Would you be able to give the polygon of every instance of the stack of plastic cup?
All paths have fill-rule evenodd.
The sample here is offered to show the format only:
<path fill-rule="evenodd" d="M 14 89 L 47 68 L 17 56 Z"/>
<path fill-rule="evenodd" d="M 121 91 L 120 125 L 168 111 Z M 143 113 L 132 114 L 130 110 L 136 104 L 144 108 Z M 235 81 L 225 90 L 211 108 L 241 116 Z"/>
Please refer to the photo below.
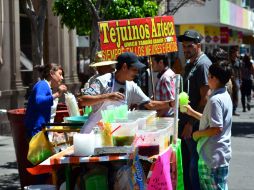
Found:
<path fill-rule="evenodd" d="M 189 97 L 187 93 L 185 92 L 181 92 L 179 95 L 179 100 L 180 112 L 187 112 L 187 108 L 183 107 L 186 105 L 188 105 L 189 101 Z"/>
<path fill-rule="evenodd" d="M 120 105 L 118 108 L 116 114 L 117 112 L 117 118 L 120 119 L 127 119 L 128 105 L 124 104 L 125 105 Z"/>

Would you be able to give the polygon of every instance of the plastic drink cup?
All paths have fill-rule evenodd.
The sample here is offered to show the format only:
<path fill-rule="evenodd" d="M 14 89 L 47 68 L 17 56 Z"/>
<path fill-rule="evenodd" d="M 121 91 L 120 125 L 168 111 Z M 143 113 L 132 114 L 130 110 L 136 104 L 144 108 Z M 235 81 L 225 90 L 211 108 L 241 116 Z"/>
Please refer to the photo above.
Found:
<path fill-rule="evenodd" d="M 189 101 L 189 97 L 187 93 L 185 92 L 181 92 L 179 95 L 179 100 L 180 112 L 187 112 L 187 108 L 183 107 L 186 105 L 188 105 Z"/>

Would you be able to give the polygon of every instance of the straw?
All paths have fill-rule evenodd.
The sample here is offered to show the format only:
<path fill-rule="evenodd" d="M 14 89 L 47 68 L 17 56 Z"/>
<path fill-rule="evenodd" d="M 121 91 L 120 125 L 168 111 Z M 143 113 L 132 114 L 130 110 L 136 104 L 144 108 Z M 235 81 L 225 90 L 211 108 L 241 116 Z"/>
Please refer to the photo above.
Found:
<path fill-rule="evenodd" d="M 103 122 L 99 121 L 97 124 L 99 127 L 102 132 L 105 128 L 105 127 Z"/>
<path fill-rule="evenodd" d="M 114 129 L 111 133 L 111 135 L 121 127 L 123 125 L 120 125 Z"/>

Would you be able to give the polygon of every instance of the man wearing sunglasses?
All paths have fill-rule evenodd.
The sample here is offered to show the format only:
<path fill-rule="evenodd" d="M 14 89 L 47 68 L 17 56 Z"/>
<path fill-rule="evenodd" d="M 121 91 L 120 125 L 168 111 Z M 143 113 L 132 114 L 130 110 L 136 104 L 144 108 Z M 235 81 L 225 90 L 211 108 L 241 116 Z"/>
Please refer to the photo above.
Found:
<path fill-rule="evenodd" d="M 195 107 L 195 109 L 202 113 L 207 101 L 208 93 L 209 89 L 208 82 L 208 67 L 212 64 L 208 57 L 202 52 L 201 47 L 201 42 L 203 38 L 197 31 L 193 30 L 186 30 L 183 35 L 178 36 L 178 41 L 182 43 L 183 50 L 186 61 L 185 71 L 183 77 L 183 87 L 184 91 L 188 93 L 191 107 Z M 199 185 L 198 168 L 198 156 L 196 148 L 196 143 L 193 139 L 192 134 L 198 129 L 199 125 L 199 121 L 192 118 L 185 114 L 180 113 L 179 116 L 180 121 L 179 124 L 179 136 L 182 140 L 183 167 L 185 189 L 196 190 L 200 189 Z"/>

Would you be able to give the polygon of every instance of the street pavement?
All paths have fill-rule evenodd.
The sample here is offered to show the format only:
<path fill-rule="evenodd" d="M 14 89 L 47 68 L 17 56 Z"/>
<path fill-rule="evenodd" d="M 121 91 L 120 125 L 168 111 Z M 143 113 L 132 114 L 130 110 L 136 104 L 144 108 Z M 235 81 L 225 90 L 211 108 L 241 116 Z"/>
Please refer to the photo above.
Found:
<path fill-rule="evenodd" d="M 229 190 L 254 190 L 254 166 L 253 162 L 254 156 L 254 99 L 252 99 L 252 107 L 251 111 L 243 112 L 240 106 L 238 109 L 238 113 L 240 113 L 240 116 L 233 116 L 232 137 L 232 159 L 230 165 L 229 176 L 229 180 L 228 184 L 229 186 Z M 0 190 L 15 190 L 20 189 L 18 172 L 16 160 L 15 155 L 15 149 L 14 149 L 12 137 L 8 136 L 0 136 Z"/>

